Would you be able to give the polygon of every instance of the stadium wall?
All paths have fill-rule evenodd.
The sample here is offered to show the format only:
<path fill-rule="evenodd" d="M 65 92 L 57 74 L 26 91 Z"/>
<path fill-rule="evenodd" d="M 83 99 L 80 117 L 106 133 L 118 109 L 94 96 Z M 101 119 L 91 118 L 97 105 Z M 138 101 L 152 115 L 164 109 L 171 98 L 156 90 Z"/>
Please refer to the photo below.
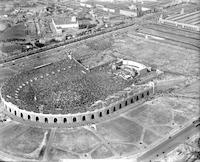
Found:
<path fill-rule="evenodd" d="M 19 121 L 23 121 L 26 123 L 31 123 L 36 125 L 55 127 L 74 127 L 88 124 L 92 124 L 106 119 L 114 116 L 126 110 L 144 102 L 145 102 L 148 97 L 154 94 L 154 83 L 150 82 L 146 87 L 137 93 L 131 94 L 127 91 L 123 92 L 127 94 L 127 97 L 120 100 L 121 101 L 115 102 L 111 102 L 107 107 L 103 106 L 103 107 L 99 109 L 95 109 L 94 111 L 88 111 L 83 113 L 71 114 L 47 114 L 37 113 L 30 111 L 28 111 L 21 109 L 15 105 L 10 102 L 5 101 L 5 100 L 1 95 L 1 99 L 3 103 L 4 108 L 10 117 Z M 135 89 L 132 85 L 131 90 Z"/>

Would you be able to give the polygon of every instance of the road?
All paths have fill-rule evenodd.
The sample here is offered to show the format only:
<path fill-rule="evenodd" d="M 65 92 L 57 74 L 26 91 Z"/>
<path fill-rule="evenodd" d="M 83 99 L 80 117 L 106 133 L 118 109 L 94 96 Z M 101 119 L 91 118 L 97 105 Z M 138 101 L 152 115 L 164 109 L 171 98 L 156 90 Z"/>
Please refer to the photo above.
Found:
<path fill-rule="evenodd" d="M 50 150 L 51 146 L 52 143 L 55 135 L 56 129 L 57 128 L 52 128 L 54 129 L 49 130 L 49 136 L 47 141 L 45 150 L 43 158 L 43 161 L 48 161 L 48 154 Z"/>
<path fill-rule="evenodd" d="M 170 136 L 169 137 L 169 138 L 164 140 L 156 146 L 148 151 L 141 155 L 138 159 L 139 162 L 149 162 L 153 161 L 157 158 L 161 156 L 161 157 L 165 155 L 178 146 L 179 144 L 184 143 L 185 140 L 188 139 L 194 134 L 198 133 L 199 129 L 199 127 L 195 127 L 192 122 L 188 123 L 184 128 L 181 129 L 183 130 L 178 130 L 178 132 L 174 132 L 174 134 Z"/>

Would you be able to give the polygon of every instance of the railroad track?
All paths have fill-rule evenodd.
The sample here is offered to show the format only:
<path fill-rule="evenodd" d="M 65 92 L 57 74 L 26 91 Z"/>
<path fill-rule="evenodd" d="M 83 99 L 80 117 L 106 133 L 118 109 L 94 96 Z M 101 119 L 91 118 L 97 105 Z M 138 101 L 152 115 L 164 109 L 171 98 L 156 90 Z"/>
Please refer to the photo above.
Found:
<path fill-rule="evenodd" d="M 145 27 L 141 29 L 145 31 L 149 31 L 149 34 L 157 34 L 156 36 L 164 37 L 174 39 L 178 41 L 186 42 L 190 43 L 194 43 L 199 44 L 199 42 L 200 38 L 193 38 L 189 37 L 186 35 L 174 32 L 175 31 L 171 31 L 173 30 L 169 28 L 167 29 L 163 29 L 165 30 L 157 28 L 156 29 L 153 27 Z"/>
<path fill-rule="evenodd" d="M 137 33 L 140 33 L 150 35 L 166 39 L 164 41 L 167 43 L 175 45 L 178 45 L 185 48 L 189 48 L 195 50 L 199 50 L 200 48 L 199 44 L 199 40 L 190 39 L 186 37 L 183 35 L 177 35 L 177 34 L 166 31 L 161 31 L 153 29 L 148 28 L 144 28 Z"/>
<path fill-rule="evenodd" d="M 187 38 L 188 38 L 200 41 L 200 32 L 189 31 L 189 30 L 177 28 L 177 27 L 164 24 L 148 24 L 143 27 L 151 29 L 154 30 L 156 30 L 162 32 L 167 32 L 168 29 L 169 32 L 167 33 L 172 33 L 176 35 L 183 36 Z"/>

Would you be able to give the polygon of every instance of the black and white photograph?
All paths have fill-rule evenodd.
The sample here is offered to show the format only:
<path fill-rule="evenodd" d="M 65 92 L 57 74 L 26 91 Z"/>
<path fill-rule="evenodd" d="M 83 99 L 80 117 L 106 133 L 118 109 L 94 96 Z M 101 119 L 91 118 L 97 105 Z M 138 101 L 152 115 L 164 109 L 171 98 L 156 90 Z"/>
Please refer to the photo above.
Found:
<path fill-rule="evenodd" d="M 0 162 L 200 162 L 200 0 L 0 0 Z"/>

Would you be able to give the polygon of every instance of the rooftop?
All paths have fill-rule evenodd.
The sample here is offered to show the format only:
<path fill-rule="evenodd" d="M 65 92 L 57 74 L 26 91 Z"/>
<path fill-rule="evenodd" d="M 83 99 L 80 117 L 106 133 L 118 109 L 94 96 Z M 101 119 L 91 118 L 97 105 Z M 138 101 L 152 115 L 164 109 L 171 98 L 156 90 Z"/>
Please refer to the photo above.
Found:
<path fill-rule="evenodd" d="M 72 21 L 72 17 L 64 16 L 55 16 L 57 17 L 53 17 L 54 22 L 56 25 L 69 24 L 73 24 L 78 23 L 76 21 Z"/>

